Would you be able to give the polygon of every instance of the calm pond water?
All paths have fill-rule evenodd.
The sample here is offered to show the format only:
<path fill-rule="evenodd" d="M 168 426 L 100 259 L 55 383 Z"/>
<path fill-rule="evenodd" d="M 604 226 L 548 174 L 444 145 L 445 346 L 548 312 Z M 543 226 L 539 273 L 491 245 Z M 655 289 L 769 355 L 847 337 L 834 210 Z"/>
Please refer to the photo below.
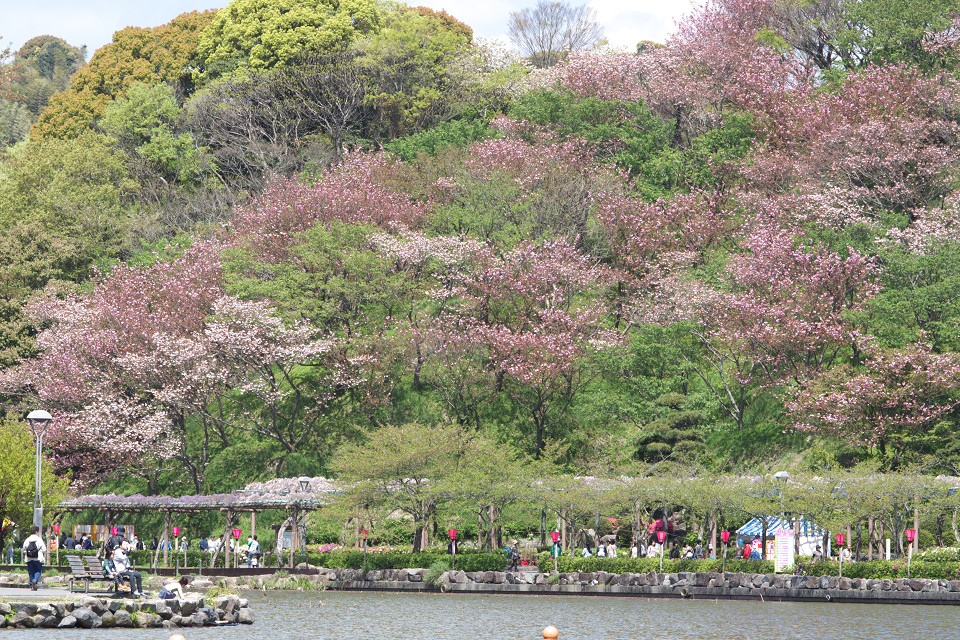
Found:
<path fill-rule="evenodd" d="M 865 605 L 818 603 L 769 603 L 729 601 L 653 600 L 624 597 L 377 593 L 373 592 L 278 592 L 266 594 L 247 593 L 257 619 L 253 626 L 181 630 L 187 640 L 372 640 L 538 640 L 549 623 L 560 629 L 560 640 L 644 640 L 655 636 L 678 640 L 723 639 L 730 640 L 837 640 L 854 638 L 874 640 L 939 637 L 954 637 L 960 627 L 960 607 L 944 606 Z M 36 640 L 166 640 L 172 632 L 160 630 L 75 630 L 0 631 L 0 639 L 21 637 Z"/>

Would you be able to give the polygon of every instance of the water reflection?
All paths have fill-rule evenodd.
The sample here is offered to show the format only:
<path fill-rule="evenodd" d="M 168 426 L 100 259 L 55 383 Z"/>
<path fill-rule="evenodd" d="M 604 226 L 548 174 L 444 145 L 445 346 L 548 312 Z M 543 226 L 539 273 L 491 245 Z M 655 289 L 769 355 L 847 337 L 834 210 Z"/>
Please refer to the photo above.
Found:
<path fill-rule="evenodd" d="M 719 638 L 727 640 L 828 640 L 853 637 L 875 640 L 952 636 L 960 621 L 960 606 L 852 605 L 824 603 L 769 603 L 726 601 L 655 600 L 621 597 L 443 594 L 351 593 L 347 592 L 259 593 L 248 594 L 257 619 L 254 626 L 181 630 L 188 640 L 365 640 L 370 639 L 409 640 L 537 640 L 543 627 L 552 624 L 561 630 L 560 640 L 637 640 L 656 637 L 684 640 Z M 11 633 L 32 640 L 166 640 L 172 634 L 167 630 L 36 630 Z"/>

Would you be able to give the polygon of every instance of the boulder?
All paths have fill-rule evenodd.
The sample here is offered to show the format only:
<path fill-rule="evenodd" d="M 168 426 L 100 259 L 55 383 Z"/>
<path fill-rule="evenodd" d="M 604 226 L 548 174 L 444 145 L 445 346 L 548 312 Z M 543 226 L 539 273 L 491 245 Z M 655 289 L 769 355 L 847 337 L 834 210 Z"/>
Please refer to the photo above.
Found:
<path fill-rule="evenodd" d="M 115 614 L 108 611 L 101 616 L 102 627 L 107 628 L 111 628 L 116 626 L 116 621 Z"/>
<path fill-rule="evenodd" d="M 212 625 L 217 623 L 219 619 L 219 616 L 216 609 L 212 606 L 207 605 L 202 608 L 197 612 L 204 615 L 206 619 L 206 624 Z"/>
<path fill-rule="evenodd" d="M 241 624 L 252 624 L 254 621 L 253 613 L 249 607 L 244 607 L 239 610 L 237 618 L 237 622 Z"/>
<path fill-rule="evenodd" d="M 172 612 L 166 601 L 158 598 L 156 599 L 151 599 L 140 603 L 140 611 L 155 614 L 163 619 L 168 619 L 172 614 Z"/>
<path fill-rule="evenodd" d="M 57 624 L 58 628 L 75 628 L 77 625 L 77 619 L 72 615 L 67 615 Z"/>
<path fill-rule="evenodd" d="M 100 616 L 90 609 L 86 608 L 79 608 L 73 611 L 73 615 L 77 620 L 77 626 L 83 628 L 97 628 L 101 626 L 102 622 Z"/>
<path fill-rule="evenodd" d="M 121 628 L 131 628 L 135 625 L 129 612 L 124 609 L 119 609 L 113 614 L 115 626 Z"/>
<path fill-rule="evenodd" d="M 32 628 L 36 625 L 33 619 L 26 611 L 18 611 L 20 612 L 13 613 L 8 620 L 8 626 L 16 628 Z"/>
<path fill-rule="evenodd" d="M 922 591 L 928 583 L 928 581 L 921 579 L 910 579 L 906 581 L 912 591 Z"/>
<path fill-rule="evenodd" d="M 179 614 L 183 617 L 187 617 L 192 615 L 198 611 L 202 603 L 200 598 L 195 597 L 189 596 L 180 602 L 180 609 Z"/>
<path fill-rule="evenodd" d="M 141 628 L 149 628 L 158 626 L 160 621 L 159 616 L 142 610 L 133 617 L 134 626 Z"/>
<path fill-rule="evenodd" d="M 58 620 L 57 616 L 53 615 L 47 615 L 37 614 L 32 617 L 34 621 L 34 626 L 37 628 L 53 628 L 57 626 Z"/>
<path fill-rule="evenodd" d="M 13 613 L 24 613 L 30 616 L 37 614 L 37 604 L 30 602 L 14 602 L 9 605 Z"/>
<path fill-rule="evenodd" d="M 226 595 L 218 597 L 214 601 L 214 606 L 228 616 L 232 615 L 239 607 L 239 597 L 235 595 Z"/>

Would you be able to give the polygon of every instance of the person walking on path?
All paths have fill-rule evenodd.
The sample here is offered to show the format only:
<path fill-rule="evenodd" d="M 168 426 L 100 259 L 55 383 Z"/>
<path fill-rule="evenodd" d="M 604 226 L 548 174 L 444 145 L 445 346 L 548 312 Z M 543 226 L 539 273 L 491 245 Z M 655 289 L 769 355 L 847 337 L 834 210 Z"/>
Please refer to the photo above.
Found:
<path fill-rule="evenodd" d="M 45 560 L 46 546 L 39 534 L 40 528 L 35 526 L 32 535 L 25 539 L 22 548 L 27 561 L 26 563 L 30 586 L 31 590 L 36 591 L 42 579 L 42 571 Z"/>

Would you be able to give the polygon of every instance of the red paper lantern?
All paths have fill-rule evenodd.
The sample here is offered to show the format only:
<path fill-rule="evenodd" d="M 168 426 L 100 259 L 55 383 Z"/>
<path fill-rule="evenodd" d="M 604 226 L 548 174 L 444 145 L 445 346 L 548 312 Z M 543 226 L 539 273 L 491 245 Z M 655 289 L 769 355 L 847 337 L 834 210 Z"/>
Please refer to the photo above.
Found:
<path fill-rule="evenodd" d="M 450 540 L 455 540 L 457 534 L 457 530 L 455 529 L 449 529 L 448 532 Z"/>
<path fill-rule="evenodd" d="M 666 531 L 657 531 L 656 534 L 659 543 L 663 544 L 665 540 L 667 535 Z"/>
<path fill-rule="evenodd" d="M 905 531 L 905 532 L 907 540 L 912 543 L 914 541 L 916 534 L 916 530 L 909 529 Z"/>
<path fill-rule="evenodd" d="M 110 531 L 111 531 L 111 535 L 116 536 L 117 534 L 117 529 L 116 527 L 112 527 Z"/>
<path fill-rule="evenodd" d="M 721 538 L 723 543 L 725 544 L 729 542 L 730 535 L 730 531 L 722 531 L 721 534 Z"/>
<path fill-rule="evenodd" d="M 242 529 L 233 529 L 232 532 L 235 539 L 239 539 L 241 535 L 242 531 Z"/>
<path fill-rule="evenodd" d="M 60 533 L 61 525 L 57 524 L 53 524 L 55 525 L 51 525 L 52 531 L 53 529 L 54 534 L 58 535 Z"/>
<path fill-rule="evenodd" d="M 177 526 L 173 526 L 175 527 L 172 527 L 174 537 L 178 537 L 181 530 L 181 527 Z"/>
<path fill-rule="evenodd" d="M 839 533 L 837 534 L 836 535 L 836 539 L 839 546 L 842 546 L 844 542 L 845 538 L 845 534 Z"/>
<path fill-rule="evenodd" d="M 551 537 L 554 544 L 558 543 L 560 535 L 559 532 L 553 531 L 555 532 L 551 532 Z"/>

